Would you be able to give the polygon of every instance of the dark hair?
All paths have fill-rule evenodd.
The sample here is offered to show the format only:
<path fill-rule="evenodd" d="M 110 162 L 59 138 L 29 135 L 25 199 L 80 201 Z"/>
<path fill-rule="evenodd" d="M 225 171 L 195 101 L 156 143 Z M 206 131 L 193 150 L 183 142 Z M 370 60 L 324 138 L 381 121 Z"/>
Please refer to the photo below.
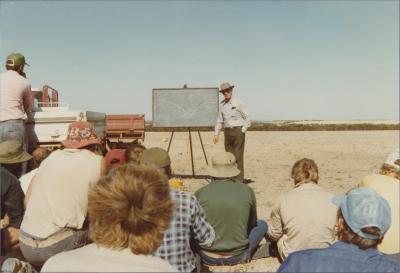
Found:
<path fill-rule="evenodd" d="M 32 168 L 38 168 L 43 160 L 47 158 L 50 154 L 52 152 L 48 149 L 43 147 L 37 147 L 32 153 L 32 160 L 33 158 Z"/>
<path fill-rule="evenodd" d="M 343 216 L 341 209 L 339 207 L 338 212 L 338 218 L 344 219 L 343 220 L 344 228 L 341 232 L 341 241 L 352 244 L 356 245 L 361 249 L 375 248 L 382 242 L 382 238 L 378 239 L 372 239 L 364 238 L 358 235 L 351 230 Z M 378 236 L 380 235 L 380 229 L 377 227 L 365 227 L 361 229 L 364 233 L 365 233 Z"/>
<path fill-rule="evenodd" d="M 146 147 L 138 143 L 133 143 L 128 146 L 126 151 L 125 154 L 125 158 L 126 162 L 133 162 L 138 163 L 135 158 L 133 158 L 131 153 L 133 152 L 135 148 L 139 148 L 145 151 Z"/>

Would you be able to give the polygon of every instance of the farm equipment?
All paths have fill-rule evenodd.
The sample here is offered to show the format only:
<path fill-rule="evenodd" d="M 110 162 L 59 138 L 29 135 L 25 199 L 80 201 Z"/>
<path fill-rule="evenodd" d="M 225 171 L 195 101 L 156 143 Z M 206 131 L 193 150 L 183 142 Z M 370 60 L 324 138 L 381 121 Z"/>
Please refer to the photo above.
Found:
<path fill-rule="evenodd" d="M 103 139 L 104 143 L 111 147 L 116 145 L 123 146 L 133 142 L 144 141 L 145 134 L 144 129 L 145 122 L 144 115 L 106 115 L 105 113 L 83 110 L 70 110 L 68 104 L 59 102 L 59 92 L 48 85 L 44 85 L 42 89 L 32 89 L 33 100 L 32 111 L 28 114 L 27 131 L 30 147 L 42 146 L 49 147 L 56 147 L 60 146 L 60 142 L 66 138 L 69 124 L 76 121 L 87 121 L 92 123 L 98 136 Z"/>

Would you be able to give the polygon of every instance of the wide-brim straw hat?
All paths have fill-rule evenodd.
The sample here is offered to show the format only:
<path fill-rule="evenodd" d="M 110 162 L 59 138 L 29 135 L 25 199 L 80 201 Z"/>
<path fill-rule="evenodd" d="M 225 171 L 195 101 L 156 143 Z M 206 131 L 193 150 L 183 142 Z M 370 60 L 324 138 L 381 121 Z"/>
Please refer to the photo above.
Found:
<path fill-rule="evenodd" d="M 23 150 L 22 145 L 19 141 L 15 140 L 8 140 L 1 143 L 0 144 L 0 163 L 3 164 L 7 164 L 22 163 L 27 161 L 31 159 L 33 157 L 32 156 Z"/>
<path fill-rule="evenodd" d="M 211 166 L 209 168 L 209 175 L 213 177 L 220 178 L 227 178 L 234 177 L 238 175 L 239 175 L 240 171 L 237 167 L 235 156 L 231 153 L 227 152 L 222 152 L 215 154 L 212 158 L 211 162 Z"/>
<path fill-rule="evenodd" d="M 81 122 L 75 122 L 71 123 L 68 130 L 67 139 L 61 142 L 64 147 L 67 148 L 77 149 L 85 147 L 92 144 L 101 144 L 101 139 L 97 137 L 93 125 L 88 122 L 79 121 Z"/>

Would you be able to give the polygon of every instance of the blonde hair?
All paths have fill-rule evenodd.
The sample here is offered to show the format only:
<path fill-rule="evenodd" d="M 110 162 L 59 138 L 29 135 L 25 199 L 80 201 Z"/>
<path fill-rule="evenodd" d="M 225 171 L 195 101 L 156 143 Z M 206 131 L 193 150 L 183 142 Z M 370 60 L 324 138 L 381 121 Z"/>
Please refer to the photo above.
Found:
<path fill-rule="evenodd" d="M 89 233 L 90 238 L 98 245 L 118 249 L 128 248 L 135 254 L 151 254 L 160 246 L 163 240 L 163 234 L 168 227 L 172 216 L 173 208 L 173 203 L 170 196 L 168 181 L 167 177 L 154 167 L 126 164 L 115 169 L 111 176 L 101 178 L 99 182 L 90 189 L 88 201 L 88 212 L 90 224 Z"/>
<path fill-rule="evenodd" d="M 312 181 L 316 183 L 318 183 L 319 178 L 318 169 L 318 168 L 315 162 L 311 159 L 304 158 L 300 160 L 299 160 L 293 165 L 292 169 L 291 176 L 295 183 L 296 184 L 302 182 Z"/>
<path fill-rule="evenodd" d="M 396 179 L 400 179 L 400 170 L 393 166 L 386 163 L 383 163 L 380 170 L 380 174 L 385 175 L 387 175 L 394 174 L 394 175 Z"/>

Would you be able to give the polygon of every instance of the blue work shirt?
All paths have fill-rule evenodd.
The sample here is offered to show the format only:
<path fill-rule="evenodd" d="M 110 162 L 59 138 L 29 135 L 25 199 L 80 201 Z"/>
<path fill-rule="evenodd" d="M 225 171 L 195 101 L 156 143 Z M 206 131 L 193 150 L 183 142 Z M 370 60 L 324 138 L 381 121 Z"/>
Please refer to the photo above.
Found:
<path fill-rule="evenodd" d="M 360 249 L 356 245 L 342 242 L 339 241 L 327 248 L 319 249 L 308 249 L 292 253 L 280 267 L 277 272 L 400 272 L 400 263 L 397 263 L 389 259 L 376 249 L 372 248 L 364 250 Z"/>

